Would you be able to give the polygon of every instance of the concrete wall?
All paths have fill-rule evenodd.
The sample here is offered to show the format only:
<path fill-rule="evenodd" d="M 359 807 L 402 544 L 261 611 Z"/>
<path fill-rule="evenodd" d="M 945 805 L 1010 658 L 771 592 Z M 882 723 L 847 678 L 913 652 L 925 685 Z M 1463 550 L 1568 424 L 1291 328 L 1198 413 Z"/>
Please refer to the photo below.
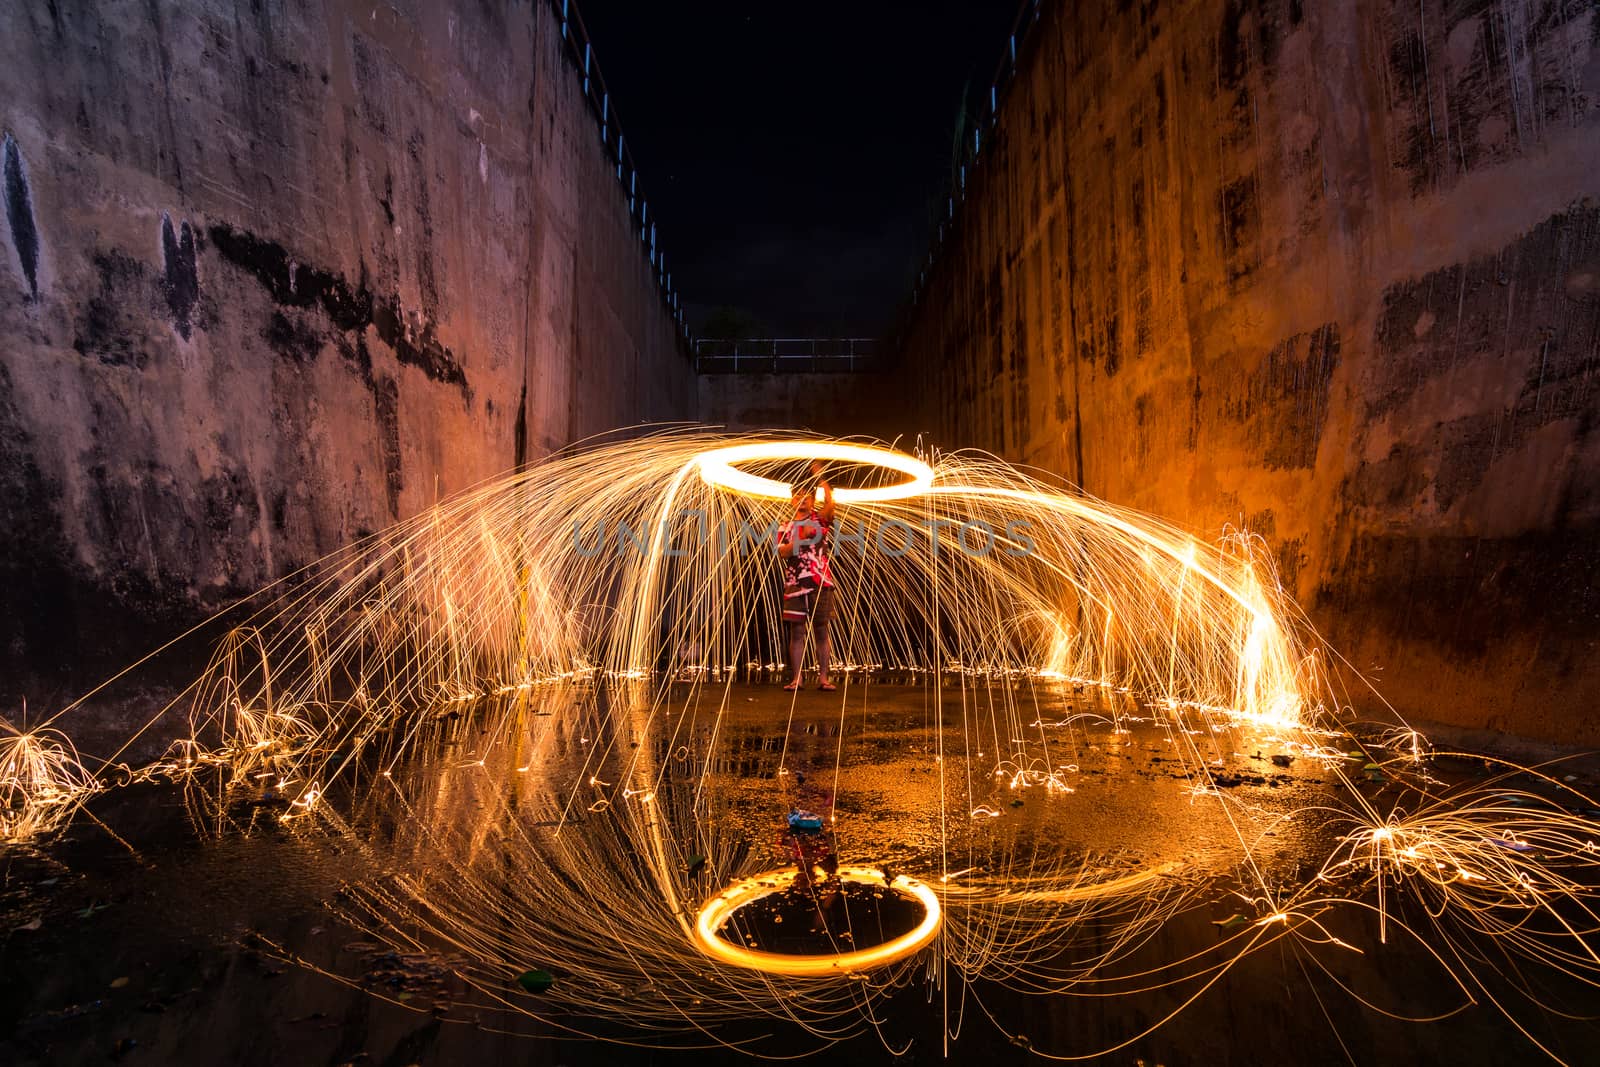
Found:
<path fill-rule="evenodd" d="M 867 436 L 890 440 L 906 431 L 912 423 L 903 384 L 899 374 L 826 372 L 822 373 L 751 373 L 703 374 L 698 376 L 698 421 L 734 430 L 803 429 L 833 436 Z"/>
<path fill-rule="evenodd" d="M 7 237 L 0 254 L 0 504 L 0 654 L 7 678 L 90 676 L 221 603 L 516 462 L 615 425 L 690 416 L 695 401 L 692 369 L 663 304 L 549 4 L 289 2 L 70 2 L 9 5 L 0 16 L 0 116 Z"/>
<path fill-rule="evenodd" d="M 1032 39 L 907 336 L 906 358 L 935 366 L 919 403 L 943 442 L 981 446 L 1058 471 L 1098 495 L 1163 514 L 1213 536 L 1227 523 L 1245 523 L 1275 545 L 1283 576 L 1327 638 L 1403 712 L 1437 720 L 1591 744 L 1600 742 L 1600 432 L 1600 9 L 1595 4 L 1516 0 L 1329 3 L 1278 0 L 1117 3 L 1054 3 Z"/>

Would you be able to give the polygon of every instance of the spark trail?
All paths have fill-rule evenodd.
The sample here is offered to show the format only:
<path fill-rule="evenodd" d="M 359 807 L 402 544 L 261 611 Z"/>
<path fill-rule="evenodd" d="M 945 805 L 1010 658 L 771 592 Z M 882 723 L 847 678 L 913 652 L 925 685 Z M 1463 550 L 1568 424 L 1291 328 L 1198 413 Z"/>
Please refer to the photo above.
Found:
<path fill-rule="evenodd" d="M 0 828 L 8 841 L 48 834 L 109 781 L 172 779 L 188 789 L 197 824 L 212 832 L 247 832 L 256 820 L 341 837 L 391 875 L 352 879 L 349 916 L 400 948 L 451 952 L 455 970 L 487 999 L 569 1029 L 665 1044 L 718 1040 L 719 1025 L 761 1014 L 824 1045 L 874 1024 L 886 994 L 915 981 L 1073 996 L 1179 987 L 1189 1004 L 1252 950 L 1286 941 L 1303 953 L 1350 950 L 1333 917 L 1376 912 L 1383 934 L 1419 939 L 1467 998 L 1494 997 L 1472 968 L 1486 942 L 1517 966 L 1534 961 L 1597 985 L 1593 802 L 1551 778 L 1542 792 L 1497 783 L 1450 790 L 1431 777 L 1425 742 L 1402 726 L 1363 742 L 1351 734 L 1321 646 L 1277 582 L 1260 541 L 1240 532 L 1211 545 L 1152 517 L 1106 504 L 978 453 L 903 453 L 868 443 L 671 431 L 560 455 L 468 491 L 258 594 L 215 642 L 210 664 L 148 729 L 180 737 L 159 761 L 132 769 L 116 753 L 89 774 L 62 735 L 43 729 L 0 737 Z M 832 945 L 775 962 L 730 935 L 743 905 L 792 888 L 752 839 L 748 810 L 718 768 L 739 715 L 734 687 L 779 666 L 783 651 L 773 525 L 814 458 L 841 484 L 831 560 L 842 594 L 835 641 L 845 706 L 872 710 L 874 679 L 895 673 L 927 693 L 927 782 L 909 812 L 935 843 L 901 872 L 845 867 L 852 890 L 921 901 L 922 921 L 875 953 L 853 931 L 824 927 Z M 1084 855 L 1015 829 L 1005 795 L 1069 798 L 1090 725 L 1115 746 L 1135 724 L 1164 738 L 1194 795 L 1232 839 L 1244 910 L 1212 951 L 1153 963 L 1142 950 L 1158 928 L 1195 912 L 1199 891 L 1170 865 Z M 1261 860 L 1259 813 L 1220 790 L 1217 756 L 1262 737 L 1342 783 L 1338 801 L 1281 816 L 1341 823 L 1337 846 L 1312 875 L 1286 885 Z M 534 994 L 513 981 L 535 961 L 561 978 Z M 1099 694 L 1096 712 L 1053 718 L 1074 690 Z M 831 778 L 845 782 L 852 758 L 841 729 Z M 1400 896 L 1423 907 L 1425 925 L 1395 903 Z M 1372 779 L 1395 785 L 1373 796 L 1355 788 Z M 788 786 L 787 745 L 773 774 Z M 1034 1050 L 1075 1057 L 1111 1049 Z"/>

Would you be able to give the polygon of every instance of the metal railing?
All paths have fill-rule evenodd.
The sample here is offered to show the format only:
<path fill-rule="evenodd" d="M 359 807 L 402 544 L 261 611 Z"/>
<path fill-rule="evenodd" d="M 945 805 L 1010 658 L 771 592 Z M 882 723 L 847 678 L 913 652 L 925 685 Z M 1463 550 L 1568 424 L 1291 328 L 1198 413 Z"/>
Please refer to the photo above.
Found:
<path fill-rule="evenodd" d="M 615 164 L 614 172 L 627 200 L 629 213 L 669 312 L 684 337 L 689 337 L 683 306 L 666 265 L 666 256 L 657 243 L 656 225 L 648 202 L 640 188 L 637 169 L 628 148 L 615 105 L 602 76 L 592 43 L 573 0 L 550 0 L 558 19 L 566 53 L 579 75 L 585 99 L 598 121 L 602 144 Z"/>
<path fill-rule="evenodd" d="M 1019 54 L 1029 41 L 1029 34 L 1040 23 L 1044 0 L 1023 0 L 994 76 L 976 115 L 962 132 L 962 149 L 955 162 L 951 188 L 947 196 L 946 213 L 938 224 L 930 247 L 912 292 L 912 304 L 919 302 L 937 256 L 954 225 L 958 209 L 964 203 L 969 177 L 982 158 L 987 139 L 998 119 L 1000 103 L 1017 71 Z"/>
<path fill-rule="evenodd" d="M 698 374 L 761 373 L 854 373 L 879 369 L 878 342 L 870 338 L 743 338 L 739 339 L 699 339 L 694 341 L 695 367 Z"/>

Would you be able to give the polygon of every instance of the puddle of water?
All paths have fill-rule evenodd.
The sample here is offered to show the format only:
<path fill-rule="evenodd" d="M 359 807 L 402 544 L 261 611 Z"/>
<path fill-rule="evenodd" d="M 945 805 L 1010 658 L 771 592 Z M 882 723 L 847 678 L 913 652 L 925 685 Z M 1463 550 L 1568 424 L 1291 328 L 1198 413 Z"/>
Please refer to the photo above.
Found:
<path fill-rule="evenodd" d="M 1325 808 L 1355 790 L 1379 799 L 1392 782 L 1340 785 L 1321 763 L 1246 730 L 1184 732 L 1092 692 L 875 685 L 800 697 L 739 685 L 682 687 L 621 713 L 588 691 L 432 715 L 400 763 L 369 754 L 350 761 L 314 815 L 302 818 L 265 792 L 227 795 L 145 785 L 97 797 L 79 824 L 45 848 L 5 852 L 0 916 L 0 1062 L 453 1062 L 505 1055 L 546 1063 L 744 1062 L 728 1041 L 771 1056 L 824 1048 L 837 1033 L 851 1062 L 940 1058 L 946 1029 L 960 1030 L 953 1057 L 1106 1050 L 1152 1062 L 1499 1062 L 1506 1047 L 1531 1051 L 1500 1013 L 1481 1005 L 1431 1025 L 1391 1018 L 1447 1013 L 1467 999 L 1424 946 L 1401 935 L 1380 946 L 1373 913 L 1355 907 L 1318 912 L 1316 937 L 1272 938 L 1248 955 L 1220 947 L 1253 934 L 1262 886 L 1304 884 L 1344 832 Z M 681 924 L 728 880 L 791 861 L 783 817 L 795 807 L 823 814 L 840 862 L 921 878 L 946 893 L 947 927 L 936 953 L 856 983 L 819 986 L 721 970 L 695 951 Z M 781 952 L 838 939 L 812 900 L 773 898 L 736 935 Z M 1572 1063 L 1591 1057 L 1600 1030 L 1519 1007 L 1539 1037 Z M 845 900 L 844 928 L 896 930 L 905 918 L 871 894 Z M 1592 987 L 1540 971 L 1524 975 L 1556 1003 L 1593 1004 Z M 1456 966 L 1526 968 L 1487 945 L 1462 943 Z M 706 1050 L 679 1052 L 561 1042 L 563 1032 Z M 551 988 L 529 993 L 515 979 L 544 970 Z M 1149 875 L 1132 891 L 1098 895 L 1096 887 Z M 1464 780 L 1479 770 L 1463 762 L 1438 771 Z M 1428 922 L 1397 902 L 1394 921 Z M 1485 984 L 1510 998 L 1510 986 L 1483 972 Z M 1068 982 L 1073 995 L 1029 996 Z"/>

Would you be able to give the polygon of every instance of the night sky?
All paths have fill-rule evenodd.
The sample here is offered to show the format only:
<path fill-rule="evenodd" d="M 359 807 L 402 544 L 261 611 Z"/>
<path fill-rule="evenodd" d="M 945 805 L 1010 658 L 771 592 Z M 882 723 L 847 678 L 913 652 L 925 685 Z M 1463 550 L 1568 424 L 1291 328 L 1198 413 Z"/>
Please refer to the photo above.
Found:
<path fill-rule="evenodd" d="M 929 243 L 934 213 L 947 193 L 955 129 L 965 90 L 973 101 L 987 94 L 1020 0 L 871 0 L 851 5 L 714 0 L 691 3 L 641 3 L 637 0 L 576 0 L 659 226 L 658 238 L 697 333 L 711 308 L 733 307 L 781 336 L 879 336 L 908 293 Z"/>

